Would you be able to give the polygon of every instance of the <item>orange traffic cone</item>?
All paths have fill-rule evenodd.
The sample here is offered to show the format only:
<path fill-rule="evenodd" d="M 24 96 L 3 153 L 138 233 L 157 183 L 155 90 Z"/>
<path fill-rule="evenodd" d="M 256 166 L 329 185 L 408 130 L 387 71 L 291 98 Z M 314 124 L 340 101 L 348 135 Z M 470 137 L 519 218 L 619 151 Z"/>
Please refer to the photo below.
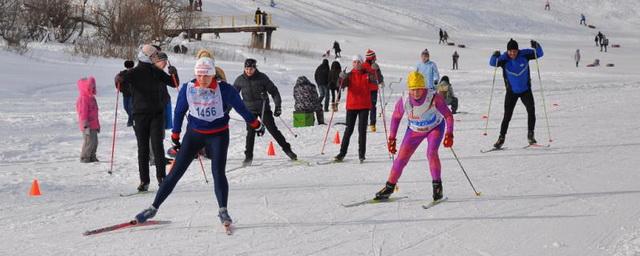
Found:
<path fill-rule="evenodd" d="M 29 196 L 40 196 L 41 194 L 39 187 L 39 185 L 37 179 L 34 179 L 32 183 L 31 188 L 29 194 Z"/>
<path fill-rule="evenodd" d="M 334 144 L 339 144 L 341 143 L 339 133 L 337 130 L 333 141 Z"/>
<path fill-rule="evenodd" d="M 269 144 L 267 151 L 267 155 L 270 156 L 275 156 L 275 151 L 272 141 L 270 141 Z"/>

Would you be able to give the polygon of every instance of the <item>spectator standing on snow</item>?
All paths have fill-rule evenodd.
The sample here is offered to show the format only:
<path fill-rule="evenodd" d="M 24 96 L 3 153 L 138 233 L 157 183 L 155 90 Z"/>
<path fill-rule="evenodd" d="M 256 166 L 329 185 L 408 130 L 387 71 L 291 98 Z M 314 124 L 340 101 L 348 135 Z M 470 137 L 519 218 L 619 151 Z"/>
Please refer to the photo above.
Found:
<path fill-rule="evenodd" d="M 370 94 L 371 103 L 371 107 L 369 115 L 369 127 L 371 132 L 376 132 L 376 121 L 378 93 L 379 87 L 383 86 L 384 82 L 384 78 L 382 74 L 378 64 L 376 63 L 377 59 L 376 55 L 374 51 L 369 48 L 366 52 L 365 62 L 363 63 L 362 67 L 367 73 L 372 75 L 372 81 L 369 85 L 371 93 Z"/>
<path fill-rule="evenodd" d="M 440 78 L 438 69 L 436 63 L 430 60 L 430 55 L 428 49 L 424 49 L 421 53 L 421 61 L 416 64 L 416 70 L 421 73 L 424 77 L 425 82 L 428 89 L 435 91 L 435 86 Z"/>
<path fill-rule="evenodd" d="M 124 61 L 125 70 L 120 71 L 115 77 L 115 85 L 117 90 L 122 93 L 123 97 L 123 107 L 128 116 L 127 127 L 133 126 L 132 100 L 130 89 L 130 84 L 123 84 L 123 77 L 126 72 L 134 67 L 134 62 L 130 60 Z"/>
<path fill-rule="evenodd" d="M 446 30 L 445 30 L 443 34 L 443 39 L 445 44 L 448 44 L 448 40 L 449 36 Z"/>
<path fill-rule="evenodd" d="M 586 18 L 584 14 L 581 14 L 580 23 L 580 24 L 584 24 L 582 25 L 587 26 L 586 22 Z"/>
<path fill-rule="evenodd" d="M 594 41 L 595 39 L 595 44 L 597 48 L 599 45 L 599 39 L 598 35 L 596 35 Z"/>
<path fill-rule="evenodd" d="M 375 194 L 375 200 L 381 200 L 388 199 L 395 189 L 403 170 L 422 141 L 427 140 L 427 156 L 432 182 L 433 192 L 432 197 L 434 202 L 443 198 L 443 189 L 441 177 L 441 166 L 438 151 L 444 135 L 444 147 L 449 148 L 453 146 L 453 128 L 454 122 L 453 117 L 446 105 L 442 96 L 425 87 L 424 77 L 418 72 L 412 70 L 407 79 L 407 84 L 409 96 L 398 99 L 391 119 L 390 132 L 387 144 L 390 154 L 398 152 L 398 156 L 393 162 L 385 187 Z M 408 125 L 399 150 L 396 150 L 396 137 L 400 123 L 406 112 Z"/>
<path fill-rule="evenodd" d="M 444 43 L 444 33 L 441 27 L 439 30 L 439 44 Z"/>
<path fill-rule="evenodd" d="M 267 130 L 272 136 L 291 160 L 297 160 L 297 155 L 291 150 L 291 146 L 279 130 L 275 123 L 274 116 L 278 117 L 282 114 L 281 99 L 278 88 L 274 84 L 267 75 L 261 72 L 257 68 L 257 61 L 250 58 L 245 60 L 243 74 L 239 75 L 234 82 L 234 86 L 241 94 L 244 103 L 252 114 L 260 118 Z M 247 126 L 247 130 L 245 150 L 245 158 L 243 165 L 251 165 L 253 158 L 253 152 L 256 132 L 254 128 Z M 275 105 L 275 109 L 272 113 L 269 100 L 267 93 L 272 96 Z"/>
<path fill-rule="evenodd" d="M 549 0 L 547 0 L 545 4 L 545 10 L 550 10 L 550 4 Z"/>
<path fill-rule="evenodd" d="M 324 114 L 322 111 L 321 98 L 318 97 L 318 93 L 314 84 L 310 82 L 306 76 L 298 77 L 294 86 L 293 92 L 294 100 L 294 109 L 296 112 L 315 113 L 317 121 L 319 125 L 325 124 L 324 121 Z"/>
<path fill-rule="evenodd" d="M 577 49 L 574 55 L 574 61 L 575 59 L 576 67 L 580 66 L 579 65 L 579 64 L 581 57 L 580 51 L 581 50 Z"/>
<path fill-rule="evenodd" d="M 351 136 L 354 130 L 357 119 L 358 123 L 358 151 L 359 159 L 361 163 L 366 159 L 366 141 L 367 131 L 366 133 L 367 120 L 371 106 L 371 93 L 370 84 L 375 82 L 374 74 L 369 74 L 363 67 L 364 60 L 361 55 L 357 55 L 352 58 L 352 69 L 349 73 L 343 72 L 340 73 L 340 78 L 342 81 L 341 89 L 347 88 L 346 111 L 346 127 L 341 145 L 339 154 L 335 156 L 334 161 L 339 162 L 343 161 L 347 153 Z"/>
<path fill-rule="evenodd" d="M 330 69 L 328 59 L 323 59 L 322 63 L 316 68 L 314 76 L 316 84 L 317 84 L 319 92 L 319 104 L 324 100 L 324 105 L 320 108 L 324 107 L 324 111 L 328 113 L 329 97 L 329 75 Z"/>
<path fill-rule="evenodd" d="M 140 191 L 147 191 L 150 182 L 149 173 L 149 154 L 150 150 L 149 143 L 150 139 L 152 145 L 155 159 L 156 177 L 159 184 L 163 181 L 165 175 L 166 163 L 164 155 L 163 137 L 165 124 L 165 115 L 164 113 L 166 105 L 169 100 L 166 86 L 175 87 L 177 86 L 172 79 L 172 75 L 177 76 L 177 71 L 175 67 L 171 66 L 168 67 L 168 75 L 164 70 L 166 62 L 160 61 L 158 56 L 159 52 L 154 46 L 146 44 L 142 47 L 138 54 L 138 65 L 124 74 L 124 83 L 129 83 L 133 99 L 134 130 L 136 135 L 138 150 L 138 166 L 140 174 L 140 184 L 137 189 Z"/>
<path fill-rule="evenodd" d="M 232 220 L 228 213 L 227 206 L 228 202 L 229 186 L 225 172 L 229 142 L 229 112 L 232 108 L 236 110 L 248 125 L 260 136 L 264 134 L 264 127 L 256 117 L 252 115 L 243 103 L 237 91 L 230 85 L 223 81 L 218 83 L 214 77 L 215 73 L 215 64 L 213 59 L 204 57 L 197 60 L 194 70 L 196 79 L 183 85 L 179 92 L 175 112 L 176 118 L 171 138 L 175 147 L 179 149 L 172 171 L 161 185 L 151 206 L 135 216 L 135 220 L 140 224 L 155 216 L 160 206 L 169 196 L 193 160 L 198 151 L 205 148 L 211 161 L 211 170 L 213 177 L 214 191 L 218 206 L 218 216 L 222 224 L 227 228 L 232 224 Z M 187 129 L 181 143 L 180 136 L 183 120 L 188 112 L 188 120 Z"/>
<path fill-rule="evenodd" d="M 451 106 L 451 111 L 454 115 L 455 114 L 457 113 L 458 105 L 458 99 L 455 95 L 452 87 L 449 81 L 449 77 L 447 76 L 443 76 L 440 82 L 437 87 L 437 91 L 445 100 L 446 105 Z"/>
<path fill-rule="evenodd" d="M 87 78 L 83 78 L 77 81 L 77 87 L 79 94 L 76 103 L 76 109 L 79 127 L 82 132 L 84 141 L 82 147 L 80 161 L 84 163 L 98 162 L 96 154 L 98 143 L 98 139 L 97 135 L 100 131 L 98 105 L 95 97 L 96 93 L 96 83 L 94 77 L 91 76 Z"/>
<path fill-rule="evenodd" d="M 529 61 L 537 58 L 541 58 L 544 54 L 540 44 L 531 39 L 531 49 L 519 49 L 518 43 L 511 38 L 507 45 L 507 51 L 501 55 L 499 51 L 494 52 L 490 59 L 490 66 L 503 68 L 503 76 L 505 83 L 506 90 L 504 106 L 504 115 L 502 121 L 499 137 L 493 148 L 501 148 L 505 141 L 505 138 L 512 115 L 519 98 L 525 106 L 528 116 L 528 129 L 527 138 L 530 145 L 536 144 L 537 142 L 534 137 L 535 122 L 536 122 L 534 97 L 531 88 L 531 82 L 529 65 Z"/>
<path fill-rule="evenodd" d="M 602 50 L 602 46 L 604 46 L 604 52 L 607 52 L 607 48 L 609 44 L 609 39 L 605 37 L 604 36 L 601 44 L 601 52 Z"/>
<path fill-rule="evenodd" d="M 342 71 L 342 69 L 340 64 L 337 60 L 332 62 L 331 67 L 328 78 L 328 86 L 331 93 L 331 103 L 332 111 L 335 112 L 337 111 L 336 98 L 336 93 L 339 87 L 339 76 Z M 327 110 L 325 106 L 325 111 Z"/>
<path fill-rule="evenodd" d="M 454 51 L 453 55 L 452 56 L 453 63 L 452 70 L 458 70 L 458 65 L 459 53 L 458 55 L 457 51 Z"/>
<path fill-rule="evenodd" d="M 336 41 L 334 41 L 333 48 L 335 53 L 335 57 L 338 58 L 342 57 L 341 56 L 341 51 L 340 44 Z"/>

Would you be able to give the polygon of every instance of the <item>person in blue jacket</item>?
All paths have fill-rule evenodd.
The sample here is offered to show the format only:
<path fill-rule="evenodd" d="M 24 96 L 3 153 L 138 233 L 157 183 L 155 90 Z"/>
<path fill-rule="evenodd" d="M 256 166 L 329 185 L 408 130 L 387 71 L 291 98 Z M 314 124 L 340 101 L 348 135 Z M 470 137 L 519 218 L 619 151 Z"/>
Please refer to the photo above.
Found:
<path fill-rule="evenodd" d="M 538 42 L 531 40 L 531 49 L 519 49 L 518 43 L 511 38 L 507 45 L 507 51 L 501 54 L 496 50 L 491 57 L 489 64 L 494 67 L 501 67 L 503 71 L 503 76 L 505 83 L 506 90 L 504 106 L 504 114 L 501 126 L 499 138 L 494 145 L 495 148 L 501 148 L 505 141 L 505 138 L 514 108 L 519 98 L 525 106 L 528 116 L 528 131 L 527 136 L 529 144 L 533 144 L 537 143 L 534 137 L 535 122 L 536 122 L 534 98 L 532 94 L 529 61 L 543 56 L 543 52 L 542 48 Z"/>
<path fill-rule="evenodd" d="M 424 49 L 421 53 L 421 61 L 417 63 L 416 67 L 416 71 L 420 72 L 424 76 L 425 80 L 425 84 L 428 89 L 432 91 L 436 91 L 436 86 L 440 78 L 438 69 L 436 63 L 430 60 L 430 55 L 428 49 Z"/>
<path fill-rule="evenodd" d="M 265 130 L 264 126 L 245 106 L 237 90 L 226 82 L 215 80 L 215 64 L 213 59 L 204 56 L 196 62 L 195 69 L 196 80 L 184 84 L 180 89 L 174 113 L 174 123 L 171 137 L 175 147 L 179 148 L 173 168 L 161 184 L 152 205 L 134 217 L 137 223 L 143 223 L 155 216 L 157 210 L 169 195 L 185 172 L 197 153 L 204 147 L 209 155 L 214 183 L 214 189 L 219 209 L 219 216 L 222 223 L 226 226 L 231 224 L 231 219 L 227 211 L 227 204 L 229 188 L 225 172 L 229 142 L 229 112 L 231 108 L 235 109 L 256 132 L 258 136 L 262 136 Z M 187 111 L 189 111 L 187 128 L 181 144 L 180 136 L 183 120 Z"/>

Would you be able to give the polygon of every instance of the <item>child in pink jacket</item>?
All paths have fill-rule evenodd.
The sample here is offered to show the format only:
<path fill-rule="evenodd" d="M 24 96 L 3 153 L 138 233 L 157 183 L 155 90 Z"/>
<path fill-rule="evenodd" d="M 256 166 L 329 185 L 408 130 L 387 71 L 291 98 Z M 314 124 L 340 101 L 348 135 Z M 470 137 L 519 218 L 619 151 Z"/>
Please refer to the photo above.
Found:
<path fill-rule="evenodd" d="M 79 127 L 83 134 L 84 140 L 82 148 L 80 161 L 84 163 L 96 162 L 100 161 L 96 158 L 96 152 L 98 144 L 98 140 L 97 135 L 100 131 L 100 127 L 98 115 L 98 105 L 95 97 L 96 93 L 96 85 L 94 77 L 90 76 L 90 77 L 78 80 L 77 85 L 79 93 L 76 104 L 76 109 L 78 116 Z"/>

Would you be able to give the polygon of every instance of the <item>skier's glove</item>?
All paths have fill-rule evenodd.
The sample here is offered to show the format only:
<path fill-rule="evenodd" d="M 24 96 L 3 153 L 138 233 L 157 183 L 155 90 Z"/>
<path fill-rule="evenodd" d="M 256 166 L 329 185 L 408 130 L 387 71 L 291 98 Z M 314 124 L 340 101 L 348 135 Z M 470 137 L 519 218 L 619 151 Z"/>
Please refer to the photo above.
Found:
<path fill-rule="evenodd" d="M 174 147 L 173 148 L 177 150 L 180 149 L 181 145 L 180 140 L 180 134 L 175 132 L 171 134 L 171 139 L 174 145 Z"/>
<path fill-rule="evenodd" d="M 169 66 L 168 68 L 168 72 L 173 78 L 175 83 L 178 83 L 174 85 L 176 86 L 179 86 L 180 83 L 177 71 L 178 70 L 174 67 L 176 66 Z"/>
<path fill-rule="evenodd" d="M 343 71 L 339 74 L 339 78 L 343 80 L 347 78 L 348 76 L 349 75 L 345 72 Z"/>
<path fill-rule="evenodd" d="M 540 46 L 537 41 L 533 40 L 530 41 L 531 45 L 531 48 L 536 49 L 540 47 Z"/>
<path fill-rule="evenodd" d="M 389 138 L 388 141 L 388 151 L 392 154 L 396 154 L 397 151 L 396 146 L 396 139 L 394 138 Z"/>
<path fill-rule="evenodd" d="M 502 54 L 499 53 L 501 52 L 497 50 L 495 52 L 494 50 L 493 56 L 497 58 L 498 57 Z"/>
<path fill-rule="evenodd" d="M 276 106 L 273 114 L 275 117 L 279 117 L 281 114 L 282 113 L 281 106 Z"/>
<path fill-rule="evenodd" d="M 443 143 L 445 148 L 451 148 L 453 144 L 453 137 L 454 139 L 453 133 L 446 133 L 445 136 L 444 141 Z"/>
<path fill-rule="evenodd" d="M 265 132 L 265 128 L 263 124 L 258 119 L 254 119 L 256 120 L 249 125 L 254 129 L 254 130 L 258 137 L 259 136 L 263 136 Z"/>

